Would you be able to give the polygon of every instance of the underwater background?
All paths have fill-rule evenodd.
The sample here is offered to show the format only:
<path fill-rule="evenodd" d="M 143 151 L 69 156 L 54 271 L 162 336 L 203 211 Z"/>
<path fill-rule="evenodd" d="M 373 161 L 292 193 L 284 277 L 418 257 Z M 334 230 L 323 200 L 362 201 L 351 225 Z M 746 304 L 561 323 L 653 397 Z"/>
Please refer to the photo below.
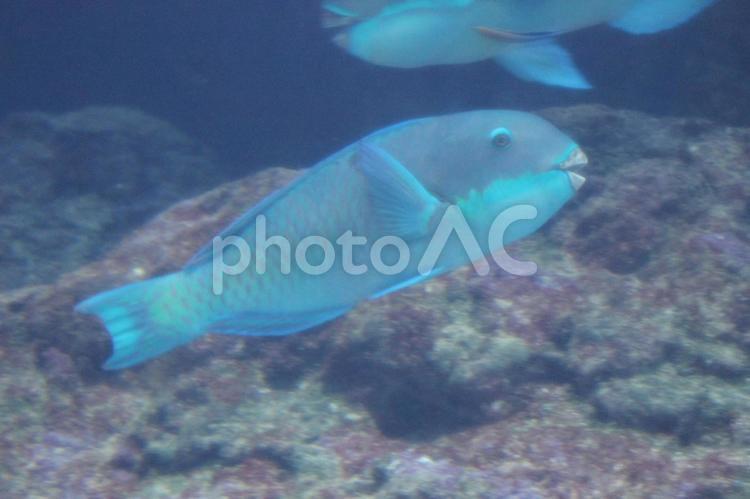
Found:
<path fill-rule="evenodd" d="M 582 93 L 518 81 L 490 62 L 402 71 L 369 65 L 336 48 L 320 25 L 319 2 L 82 2 L 27 2 L 6 0 L 0 16 L 0 421 L 0 497 L 678 497 L 683 498 L 750 497 L 750 33 L 750 6 L 744 0 L 722 0 L 680 28 L 640 38 L 605 27 L 587 29 L 561 39 L 596 88 Z M 591 159 L 585 187 L 559 217 L 512 250 L 540 264 L 540 273 L 529 279 L 497 273 L 485 278 L 465 269 L 362 306 L 337 321 L 303 334 L 280 338 L 207 337 L 142 366 L 114 373 L 100 370 L 112 347 L 101 324 L 72 310 L 81 298 L 114 286 L 175 270 L 230 220 L 322 158 L 374 130 L 410 118 L 482 108 L 508 108 L 538 112 L 580 143 Z"/>

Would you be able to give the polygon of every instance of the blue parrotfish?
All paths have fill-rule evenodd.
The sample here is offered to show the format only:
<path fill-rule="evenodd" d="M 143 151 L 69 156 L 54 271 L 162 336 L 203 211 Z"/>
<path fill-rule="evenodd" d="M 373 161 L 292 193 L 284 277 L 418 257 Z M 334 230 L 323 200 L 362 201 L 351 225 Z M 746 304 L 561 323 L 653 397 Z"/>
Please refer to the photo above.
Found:
<path fill-rule="evenodd" d="M 100 293 L 78 304 L 77 311 L 100 317 L 111 335 L 113 352 L 104 369 L 126 368 L 155 357 L 210 332 L 253 336 L 293 334 L 331 320 L 354 308 L 360 302 L 382 296 L 495 254 L 504 245 L 533 233 L 557 213 L 574 195 L 586 179 L 572 169 L 588 162 L 585 154 L 571 138 L 537 115 L 514 111 L 484 110 L 407 121 L 376 132 L 321 161 L 297 179 L 250 209 L 191 259 L 181 271 Z M 473 255 L 454 230 L 431 266 L 419 267 L 449 213 L 464 220 L 478 244 Z M 267 245 L 262 267 L 251 263 L 245 270 L 223 274 L 221 292 L 216 291 L 216 261 L 238 263 L 243 259 L 239 245 L 216 246 L 216 241 L 233 238 L 248 242 L 253 258 L 260 259 L 259 245 Z M 517 206 L 534 207 L 534 215 L 512 220 L 499 241 L 489 237 L 496 217 Z M 377 271 L 371 256 L 380 242 L 389 241 L 381 256 L 388 272 Z M 331 242 L 331 255 L 321 246 L 304 246 L 312 236 Z M 311 272 L 296 261 L 301 246 L 316 271 Z M 397 271 L 393 270 L 404 254 L 393 241 L 401 241 L 410 256 Z M 279 237 L 288 242 L 296 258 L 284 257 Z M 317 271 L 330 255 L 337 262 L 324 272 Z M 348 260 L 357 267 L 356 273 L 342 263 Z M 361 238 L 348 247 L 342 239 Z"/>
<path fill-rule="evenodd" d="M 402 0 L 331 0 L 323 3 L 323 9 L 329 20 L 325 26 L 346 26 L 333 38 L 336 43 L 355 56 L 372 63 L 389 67 L 410 68 L 434 65 L 471 63 L 492 58 L 518 78 L 550 85 L 581 89 L 591 88 L 589 82 L 577 68 L 568 52 L 555 41 L 559 35 L 606 23 L 632 34 L 650 34 L 678 26 L 711 5 L 717 0 Z M 332 23 L 331 18 L 340 20 Z"/>

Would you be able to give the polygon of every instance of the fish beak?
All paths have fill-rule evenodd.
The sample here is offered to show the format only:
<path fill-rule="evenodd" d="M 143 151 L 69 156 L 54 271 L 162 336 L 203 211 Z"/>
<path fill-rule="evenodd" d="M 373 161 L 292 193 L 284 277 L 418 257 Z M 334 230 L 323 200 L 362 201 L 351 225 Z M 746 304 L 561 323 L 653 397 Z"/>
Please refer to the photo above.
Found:
<path fill-rule="evenodd" d="M 586 181 L 586 178 L 576 173 L 571 171 L 566 172 L 573 187 L 576 191 L 580 190 Z"/>
<path fill-rule="evenodd" d="M 572 186 L 576 191 L 580 190 L 586 181 L 586 178 L 572 170 L 573 168 L 585 166 L 588 162 L 588 158 L 581 148 L 576 146 L 567 158 L 558 166 L 567 173 Z"/>
<path fill-rule="evenodd" d="M 588 158 L 587 156 L 580 147 L 575 147 L 567 159 L 560 164 L 560 168 L 564 170 L 568 170 L 579 166 L 583 166 L 588 164 Z"/>

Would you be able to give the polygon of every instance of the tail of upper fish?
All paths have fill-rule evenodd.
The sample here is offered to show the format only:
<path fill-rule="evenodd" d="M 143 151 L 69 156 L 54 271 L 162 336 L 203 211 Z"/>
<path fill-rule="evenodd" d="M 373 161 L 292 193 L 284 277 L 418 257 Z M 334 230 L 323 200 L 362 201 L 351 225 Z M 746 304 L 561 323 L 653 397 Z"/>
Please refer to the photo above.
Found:
<path fill-rule="evenodd" d="M 347 9 L 342 8 L 331 2 L 324 2 L 321 9 L 321 24 L 323 28 L 336 28 L 351 25 L 359 19 L 359 15 L 357 13 Z"/>
<path fill-rule="evenodd" d="M 687 21 L 717 1 L 715 0 L 640 0 L 625 16 L 612 22 L 611 25 L 633 34 L 649 34 L 673 28 Z"/>
<path fill-rule="evenodd" d="M 347 26 L 379 14 L 385 8 L 394 0 L 370 0 L 365 2 L 348 0 L 327 0 L 322 2 L 321 9 L 321 23 L 324 28 L 335 28 Z"/>
<path fill-rule="evenodd" d="M 172 289 L 178 274 L 171 274 L 165 276 L 129 285 L 102 293 L 89 298 L 77 305 L 76 311 L 97 316 L 103 321 L 112 339 L 113 353 L 103 367 L 110 370 L 129 367 L 160 355 L 197 337 L 184 329 L 184 325 L 176 324 L 163 305 L 163 294 Z"/>

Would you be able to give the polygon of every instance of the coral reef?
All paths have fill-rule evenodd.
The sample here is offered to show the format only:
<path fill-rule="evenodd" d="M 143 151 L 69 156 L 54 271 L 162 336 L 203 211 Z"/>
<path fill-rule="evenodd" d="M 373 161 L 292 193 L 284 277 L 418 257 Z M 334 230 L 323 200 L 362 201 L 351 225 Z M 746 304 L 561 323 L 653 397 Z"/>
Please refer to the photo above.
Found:
<path fill-rule="evenodd" d="M 750 274 L 749 131 L 698 120 L 664 119 L 597 106 L 547 110 L 543 114 L 579 140 L 589 154 L 588 183 L 569 207 L 540 233 L 509 249 L 514 256 L 537 262 L 541 271 L 533 277 L 513 277 L 498 271 L 486 278 L 464 269 L 361 306 L 345 317 L 306 333 L 284 338 L 243 338 L 212 335 L 144 365 L 114 374 L 98 369 L 110 350 L 106 335 L 95 320 L 71 312 L 77 300 L 96 291 L 178 268 L 191 253 L 238 213 L 299 174 L 292 170 L 270 169 L 179 203 L 130 234 L 99 261 L 66 273 L 53 282 L 0 293 L 0 446 L 0 481 L 5 497 L 47 496 L 230 497 L 577 497 L 747 497 L 750 493 Z"/>

